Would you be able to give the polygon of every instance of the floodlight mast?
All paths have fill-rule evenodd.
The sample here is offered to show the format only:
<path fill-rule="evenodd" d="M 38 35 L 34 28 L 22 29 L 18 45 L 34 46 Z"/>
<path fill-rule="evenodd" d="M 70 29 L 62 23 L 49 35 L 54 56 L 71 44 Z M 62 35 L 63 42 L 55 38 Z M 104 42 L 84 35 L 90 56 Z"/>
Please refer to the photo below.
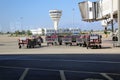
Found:
<path fill-rule="evenodd" d="M 57 33 L 59 21 L 62 15 L 62 11 L 60 10 L 50 10 L 49 13 L 50 16 L 53 21 L 54 25 L 54 28 Z"/>
<path fill-rule="evenodd" d="M 118 0 L 118 43 L 120 47 L 120 0 Z"/>

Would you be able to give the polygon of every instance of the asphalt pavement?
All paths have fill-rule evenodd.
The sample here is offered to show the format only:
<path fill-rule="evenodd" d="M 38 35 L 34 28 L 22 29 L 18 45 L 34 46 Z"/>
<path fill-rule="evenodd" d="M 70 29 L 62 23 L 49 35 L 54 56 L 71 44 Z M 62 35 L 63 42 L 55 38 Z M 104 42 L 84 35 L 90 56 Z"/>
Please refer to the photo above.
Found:
<path fill-rule="evenodd" d="M 0 80 L 120 80 L 120 54 L 76 54 L 72 53 L 74 54 L 27 54 L 11 55 L 13 54 L 7 55 L 0 55 Z"/>

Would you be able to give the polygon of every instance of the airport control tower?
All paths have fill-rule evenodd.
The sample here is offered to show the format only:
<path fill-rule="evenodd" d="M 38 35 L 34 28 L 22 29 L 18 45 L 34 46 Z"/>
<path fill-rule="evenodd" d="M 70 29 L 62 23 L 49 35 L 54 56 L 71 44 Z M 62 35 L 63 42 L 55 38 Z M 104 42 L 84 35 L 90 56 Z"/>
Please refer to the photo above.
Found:
<path fill-rule="evenodd" d="M 60 10 L 50 10 L 49 13 L 50 16 L 53 21 L 54 25 L 54 28 L 56 32 L 58 28 L 58 24 L 62 14 L 62 11 Z"/>

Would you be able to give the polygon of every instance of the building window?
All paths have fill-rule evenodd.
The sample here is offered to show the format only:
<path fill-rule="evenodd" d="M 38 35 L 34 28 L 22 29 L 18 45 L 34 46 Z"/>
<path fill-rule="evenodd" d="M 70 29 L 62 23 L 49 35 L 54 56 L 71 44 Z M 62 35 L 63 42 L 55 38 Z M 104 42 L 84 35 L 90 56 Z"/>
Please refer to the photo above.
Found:
<path fill-rule="evenodd" d="M 92 11 L 92 7 L 91 8 L 90 6 L 89 11 Z"/>

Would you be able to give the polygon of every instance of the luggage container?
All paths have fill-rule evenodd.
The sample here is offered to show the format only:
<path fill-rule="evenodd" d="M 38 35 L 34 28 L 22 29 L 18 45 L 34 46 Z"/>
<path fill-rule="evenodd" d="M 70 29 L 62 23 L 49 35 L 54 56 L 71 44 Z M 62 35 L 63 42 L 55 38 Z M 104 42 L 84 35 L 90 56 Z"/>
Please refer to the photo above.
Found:
<path fill-rule="evenodd" d="M 101 41 L 102 36 L 97 34 L 90 34 L 90 35 L 86 37 L 86 41 L 87 49 L 89 48 L 87 47 L 94 48 L 101 48 L 102 39 Z"/>
<path fill-rule="evenodd" d="M 62 39 L 62 43 L 66 45 L 70 45 L 71 47 L 72 43 L 72 36 L 64 36 Z"/>
<path fill-rule="evenodd" d="M 46 38 L 47 46 L 51 45 L 49 44 L 54 45 L 58 45 L 58 36 L 55 34 L 51 34 L 53 35 L 47 35 Z"/>
<path fill-rule="evenodd" d="M 81 35 L 76 38 L 76 42 L 81 48 L 81 46 L 86 47 L 86 37 L 85 39 L 86 35 L 84 34 Z"/>

